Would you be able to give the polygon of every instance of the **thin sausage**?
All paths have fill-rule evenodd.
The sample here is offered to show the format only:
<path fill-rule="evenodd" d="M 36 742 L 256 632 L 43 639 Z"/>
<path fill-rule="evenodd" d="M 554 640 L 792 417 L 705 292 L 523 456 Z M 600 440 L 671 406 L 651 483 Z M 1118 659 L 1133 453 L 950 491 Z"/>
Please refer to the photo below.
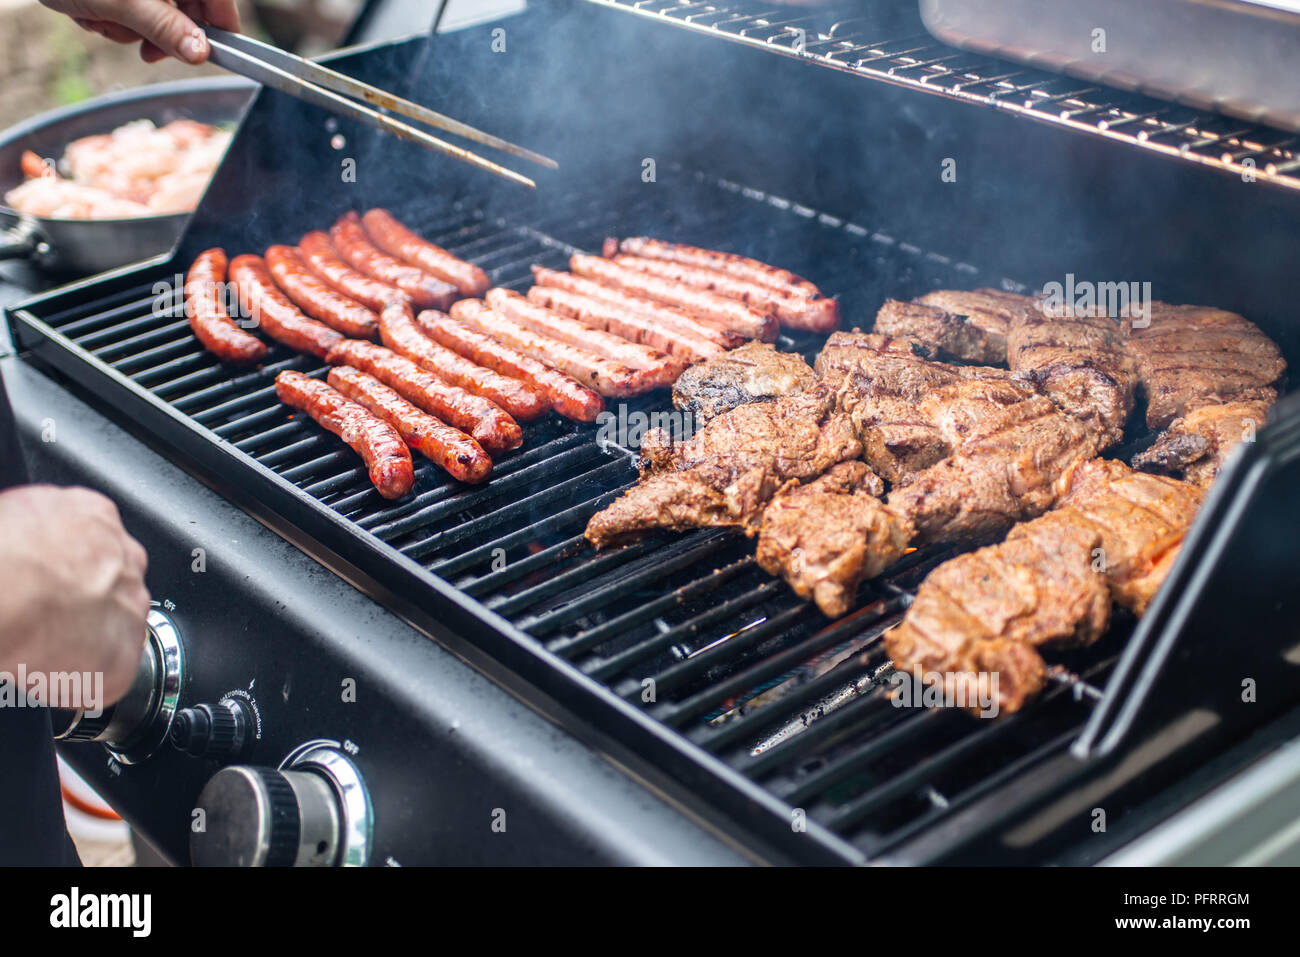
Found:
<path fill-rule="evenodd" d="M 830 332 L 839 325 L 838 303 L 832 298 L 814 298 L 777 291 L 767 286 L 711 269 L 668 260 L 618 255 L 612 261 L 620 265 L 668 282 L 678 283 L 742 303 L 762 314 L 775 316 L 783 326 L 809 331 Z"/>
<path fill-rule="evenodd" d="M 538 334 L 489 308 L 480 300 L 462 300 L 452 306 L 451 316 L 513 349 L 567 374 L 605 397 L 622 397 L 640 394 L 648 390 L 641 375 L 625 365 L 555 339 Z"/>
<path fill-rule="evenodd" d="M 700 362 L 720 355 L 726 350 L 709 340 L 686 332 L 662 326 L 634 311 L 614 307 L 601 301 L 552 287 L 538 285 L 530 288 L 527 294 L 528 300 L 559 314 L 576 320 L 594 329 L 600 329 L 675 356 L 689 363 Z"/>
<path fill-rule="evenodd" d="M 410 306 L 404 303 L 391 303 L 385 309 L 380 318 L 381 338 L 386 346 L 447 381 L 496 403 L 517 420 L 528 421 L 541 416 L 550 408 L 543 396 L 520 381 L 479 365 L 429 339 L 416 324 Z"/>
<path fill-rule="evenodd" d="M 736 254 L 706 249 L 644 237 L 634 237 L 621 240 L 606 239 L 603 250 L 604 256 L 612 258 L 620 252 L 634 256 L 664 260 L 719 271 L 740 279 L 766 286 L 786 294 L 817 298 L 821 296 L 821 291 L 814 283 L 790 271 L 769 265 L 761 261 Z"/>
<path fill-rule="evenodd" d="M 487 293 L 486 302 L 490 308 L 539 334 L 558 340 L 626 365 L 642 374 L 643 380 L 649 387 L 662 387 L 672 385 L 688 363 L 658 351 L 550 311 L 512 290 L 497 288 Z"/>
<path fill-rule="evenodd" d="M 594 422 L 604 409 L 604 401 L 599 394 L 585 387 L 575 379 L 456 320 L 430 309 L 417 315 L 417 323 L 424 334 L 449 349 L 479 364 L 519 379 L 543 391 L 558 414 L 575 421 Z"/>
<path fill-rule="evenodd" d="M 396 429 L 360 405 L 349 400 L 325 383 L 298 372 L 286 370 L 278 374 L 275 382 L 277 395 L 282 402 L 309 415 L 322 426 L 340 437 L 362 457 L 368 469 L 370 481 L 384 498 L 395 499 L 408 494 L 414 484 L 414 468 L 409 449 Z"/>
<path fill-rule="evenodd" d="M 632 295 L 624 291 L 581 276 L 534 265 L 532 269 L 535 283 L 542 287 L 553 288 L 592 299 L 607 305 L 610 309 L 642 316 L 664 327 L 700 337 L 724 349 L 734 348 L 747 340 L 743 337 L 697 319 L 685 311 L 648 299 Z"/>
<path fill-rule="evenodd" d="M 509 414 L 488 399 L 470 393 L 423 369 L 412 361 L 385 348 L 363 340 L 343 340 L 326 358 L 331 365 L 350 365 L 373 376 L 425 411 L 469 434 L 487 451 L 494 454 L 518 447 L 522 444 L 522 429 Z"/>
<path fill-rule="evenodd" d="M 464 297 L 480 297 L 490 286 L 489 277 L 481 268 L 460 258 L 413 232 L 384 209 L 371 209 L 362 216 L 363 228 L 379 249 L 454 285 Z"/>
<path fill-rule="evenodd" d="M 241 328 L 231 319 L 224 304 L 223 287 L 227 277 L 227 256 L 222 248 L 211 248 L 200 253 L 188 271 L 184 288 L 187 319 L 195 336 L 205 348 L 223 361 L 249 363 L 261 360 L 269 352 L 266 344 Z"/>
<path fill-rule="evenodd" d="M 415 307 L 447 309 L 460 295 L 456 287 L 416 267 L 402 262 L 380 251 L 370 240 L 363 229 L 360 218 L 355 211 L 350 211 L 338 219 L 330 231 L 331 243 L 341 258 L 355 269 L 400 289 Z"/>
<path fill-rule="evenodd" d="M 747 338 L 770 342 L 775 340 L 779 326 L 776 316 L 760 312 L 743 303 L 717 294 L 635 270 L 598 256 L 575 254 L 570 258 L 570 268 L 576 273 L 622 289 L 634 295 L 651 298 L 681 308 L 701 320 Z"/>
<path fill-rule="evenodd" d="M 374 311 L 337 291 L 308 268 L 298 250 L 292 246 L 274 245 L 265 250 L 265 258 L 272 277 L 288 297 L 308 315 L 351 337 L 360 338 L 375 338 L 378 334 L 378 318 Z"/>
<path fill-rule="evenodd" d="M 259 328 L 272 338 L 298 351 L 324 358 L 333 346 L 345 338 L 342 334 L 326 325 L 304 315 L 277 287 L 264 260 L 256 255 L 245 254 L 236 257 L 230 264 L 230 279 L 237 291 L 240 305 L 247 315 L 255 319 Z"/>
<path fill-rule="evenodd" d="M 490 476 L 493 464 L 487 452 L 471 437 L 421 410 L 375 378 L 348 366 L 335 366 L 328 372 L 328 383 L 342 394 L 393 426 L 411 449 L 416 450 L 461 482 L 480 483 Z"/>
<path fill-rule="evenodd" d="M 322 231 L 314 231 L 306 234 L 300 241 L 298 249 L 304 261 L 310 270 L 340 293 L 360 303 L 378 314 L 388 302 L 409 300 L 400 289 L 359 272 L 340 259 L 332 246 L 329 235 Z"/>

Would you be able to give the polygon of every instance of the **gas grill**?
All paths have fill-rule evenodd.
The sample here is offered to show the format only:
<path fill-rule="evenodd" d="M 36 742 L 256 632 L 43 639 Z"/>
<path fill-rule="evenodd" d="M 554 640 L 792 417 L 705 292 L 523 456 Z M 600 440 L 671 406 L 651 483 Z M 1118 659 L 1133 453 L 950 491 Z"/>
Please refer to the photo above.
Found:
<path fill-rule="evenodd" d="M 530 196 L 267 91 L 256 98 L 218 175 L 174 254 L 28 299 L 8 315 L 22 357 L 413 627 L 467 661 L 671 806 L 654 827 L 705 828 L 720 861 L 740 848 L 752 859 L 805 863 L 1097 861 L 1294 734 L 1300 693 L 1294 589 L 1287 587 L 1300 511 L 1285 489 L 1296 477 L 1298 405 L 1290 399 L 1218 483 L 1162 595 L 1143 622 L 1121 621 L 1093 648 L 1056 657 L 1052 688 L 1022 712 L 985 722 L 953 709 L 900 707 L 880 636 L 902 617 L 919 582 L 952 548 L 922 549 L 862 589 L 857 610 L 833 622 L 755 566 L 752 542 L 727 530 L 661 536 L 597 554 L 581 538 L 587 519 L 635 480 L 635 450 L 619 433 L 551 418 L 525 428 L 524 447 L 502 458 L 485 486 L 465 487 L 420 461 L 413 497 L 387 503 L 371 488 L 361 463 L 331 435 L 277 403 L 272 379 L 283 368 L 319 374 L 323 364 L 277 346 L 258 370 L 232 373 L 199 348 L 170 290 L 201 248 L 255 251 L 327 224 L 346 208 L 385 205 L 424 236 L 485 268 L 496 285 L 526 290 L 532 263 L 563 269 L 572 251 L 598 252 L 605 236 L 648 235 L 744 253 L 803 273 L 840 299 L 847 325 L 867 326 L 880 302 L 946 287 L 1027 290 L 1068 271 L 1091 278 L 1152 281 L 1158 298 L 1231 307 L 1256 321 L 1300 362 L 1281 271 L 1294 246 L 1300 163 L 1284 134 L 940 47 L 916 33 L 915 11 L 848 20 L 821 11 L 784 18 L 711 3 L 554 2 L 482 27 L 348 52 L 333 65 L 560 159 Z M 418 767 L 419 739 L 443 734 L 397 695 L 365 703 L 366 718 L 333 708 L 340 675 L 368 669 L 368 642 L 330 640 L 330 667 L 309 664 L 319 636 L 264 627 L 217 647 L 197 622 L 187 634 L 183 707 L 246 687 L 252 661 L 263 687 L 286 687 L 246 762 L 273 766 L 308 737 L 306 711 L 328 716 L 313 735 L 364 743 L 353 756 L 375 805 L 372 863 L 442 860 L 426 829 L 384 810 L 437 786 L 437 769 Z M 64 750 L 171 859 L 184 859 L 186 811 L 215 767 L 166 750 L 133 766 L 71 744 Z M 669 406 L 662 393 L 610 407 L 617 420 L 643 421 Z M 795 335 L 778 346 L 814 356 L 822 339 Z M 246 568 L 261 590 L 276 590 L 274 569 Z M 279 595 L 287 621 L 312 593 Z M 288 663 L 296 659 L 295 710 L 289 717 Z M 143 806 L 149 788 L 166 794 L 156 815 Z M 1258 700 L 1241 703 L 1246 679 L 1260 684 Z M 356 182 L 340 179 L 342 161 L 355 161 Z M 1124 459 L 1149 437 L 1135 432 Z"/>

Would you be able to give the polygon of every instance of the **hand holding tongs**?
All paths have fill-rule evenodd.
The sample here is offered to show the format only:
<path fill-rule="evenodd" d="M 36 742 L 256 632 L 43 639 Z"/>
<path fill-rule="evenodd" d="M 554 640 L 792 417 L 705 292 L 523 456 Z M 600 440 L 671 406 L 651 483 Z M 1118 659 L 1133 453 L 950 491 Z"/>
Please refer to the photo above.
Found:
<path fill-rule="evenodd" d="M 423 123 L 552 169 L 558 168 L 555 161 L 414 103 L 330 69 L 251 38 L 206 25 L 210 51 L 209 60 L 217 65 L 303 100 L 434 150 L 534 189 L 534 180 L 347 98 L 356 97 Z"/>

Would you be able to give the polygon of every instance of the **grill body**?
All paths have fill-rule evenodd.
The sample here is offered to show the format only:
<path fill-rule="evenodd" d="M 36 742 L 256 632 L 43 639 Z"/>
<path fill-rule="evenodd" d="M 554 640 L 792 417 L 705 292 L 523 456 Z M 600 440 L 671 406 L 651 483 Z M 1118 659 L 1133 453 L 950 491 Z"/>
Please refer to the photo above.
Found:
<path fill-rule="evenodd" d="M 636 477 L 628 448 L 598 441 L 595 429 L 552 420 L 535 426 L 484 487 L 466 490 L 423 466 L 410 502 L 383 503 L 348 450 L 276 403 L 270 382 L 281 368 L 315 371 L 319 364 L 276 347 L 260 371 L 231 374 L 200 351 L 179 315 L 159 299 L 200 249 L 220 244 L 233 254 L 293 240 L 355 206 L 386 205 L 426 236 L 485 267 L 496 285 L 526 288 L 530 263 L 562 267 L 571 250 L 597 250 L 604 235 L 648 234 L 743 252 L 804 273 L 841 298 L 848 325 L 867 325 L 880 301 L 941 287 L 995 285 L 1018 291 L 1072 272 L 1081 278 L 1151 281 L 1159 298 L 1233 307 L 1261 324 L 1295 362 L 1300 354 L 1278 265 L 1294 245 L 1295 193 L 1092 138 L 801 62 L 582 3 L 552 2 L 483 28 L 356 52 L 339 67 L 558 158 L 562 168 L 529 197 L 273 93 L 261 93 L 175 255 L 41 296 L 10 313 L 16 344 L 295 545 L 759 858 L 811 862 L 1092 860 L 1109 851 L 1142 816 L 1134 810 L 1295 703 L 1300 687 L 1282 659 L 1295 599 L 1283 585 L 1292 546 L 1266 525 L 1181 568 L 1222 577 L 1233 548 L 1272 554 L 1236 585 L 1257 598 L 1245 618 L 1265 640 L 1244 656 L 1252 670 L 1274 668 L 1280 690 L 1252 712 L 1230 711 L 1231 689 L 1206 671 L 1225 653 L 1221 622 L 1235 620 L 1232 603 L 1216 605 L 1218 631 L 1168 650 L 1185 626 L 1166 600 L 1127 648 L 1123 621 L 1097 647 L 1066 659 L 1058 685 L 1023 714 L 986 723 L 950 711 L 899 708 L 884 695 L 888 666 L 879 641 L 926 572 L 951 552 L 924 551 L 864 590 L 859 611 L 831 623 L 753 566 L 752 545 L 729 533 L 702 531 L 595 554 L 580 541 L 585 520 Z M 1277 493 L 1294 474 L 1280 440 L 1257 454 L 1271 457 L 1256 498 L 1283 527 L 1300 519 Z M 384 746 L 421 755 L 411 743 L 438 730 L 419 714 Z M 286 636 L 267 657 L 264 685 L 278 681 L 296 641 Z M 633 424 L 667 406 L 655 396 L 613 410 Z M 1168 675 L 1205 682 L 1205 695 L 1169 696 Z M 1115 826 L 1095 841 L 1091 813 L 1110 806 Z M 815 353 L 820 340 L 797 337 L 781 346 Z M 955 182 L 940 175 L 955 160 Z"/>

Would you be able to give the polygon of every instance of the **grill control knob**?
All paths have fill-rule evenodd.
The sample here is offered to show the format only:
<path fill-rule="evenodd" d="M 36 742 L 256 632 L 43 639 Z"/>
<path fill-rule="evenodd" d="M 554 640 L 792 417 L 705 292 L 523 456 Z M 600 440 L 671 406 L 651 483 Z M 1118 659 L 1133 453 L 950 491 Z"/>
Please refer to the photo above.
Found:
<path fill-rule="evenodd" d="M 51 709 L 56 739 L 68 742 L 102 742 L 122 763 L 133 764 L 148 758 L 165 742 L 177 708 L 182 676 L 182 651 L 178 631 L 169 617 L 158 609 L 151 609 L 147 619 L 147 636 L 138 672 L 128 692 L 114 705 L 105 707 L 99 715 L 87 714 L 84 709 Z"/>
<path fill-rule="evenodd" d="M 252 742 L 256 718 L 247 702 L 239 698 L 223 698 L 214 705 L 202 704 L 178 711 L 172 723 L 170 737 L 176 747 L 194 756 L 222 758 L 237 758 L 248 752 Z"/>
<path fill-rule="evenodd" d="M 369 800 L 361 776 L 351 761 L 334 748 L 322 745 L 302 750 L 297 757 L 278 768 L 232 765 L 219 770 L 202 789 L 196 806 L 198 827 L 191 829 L 191 859 L 196 866 L 359 866 L 368 863 L 373 825 Z"/>

